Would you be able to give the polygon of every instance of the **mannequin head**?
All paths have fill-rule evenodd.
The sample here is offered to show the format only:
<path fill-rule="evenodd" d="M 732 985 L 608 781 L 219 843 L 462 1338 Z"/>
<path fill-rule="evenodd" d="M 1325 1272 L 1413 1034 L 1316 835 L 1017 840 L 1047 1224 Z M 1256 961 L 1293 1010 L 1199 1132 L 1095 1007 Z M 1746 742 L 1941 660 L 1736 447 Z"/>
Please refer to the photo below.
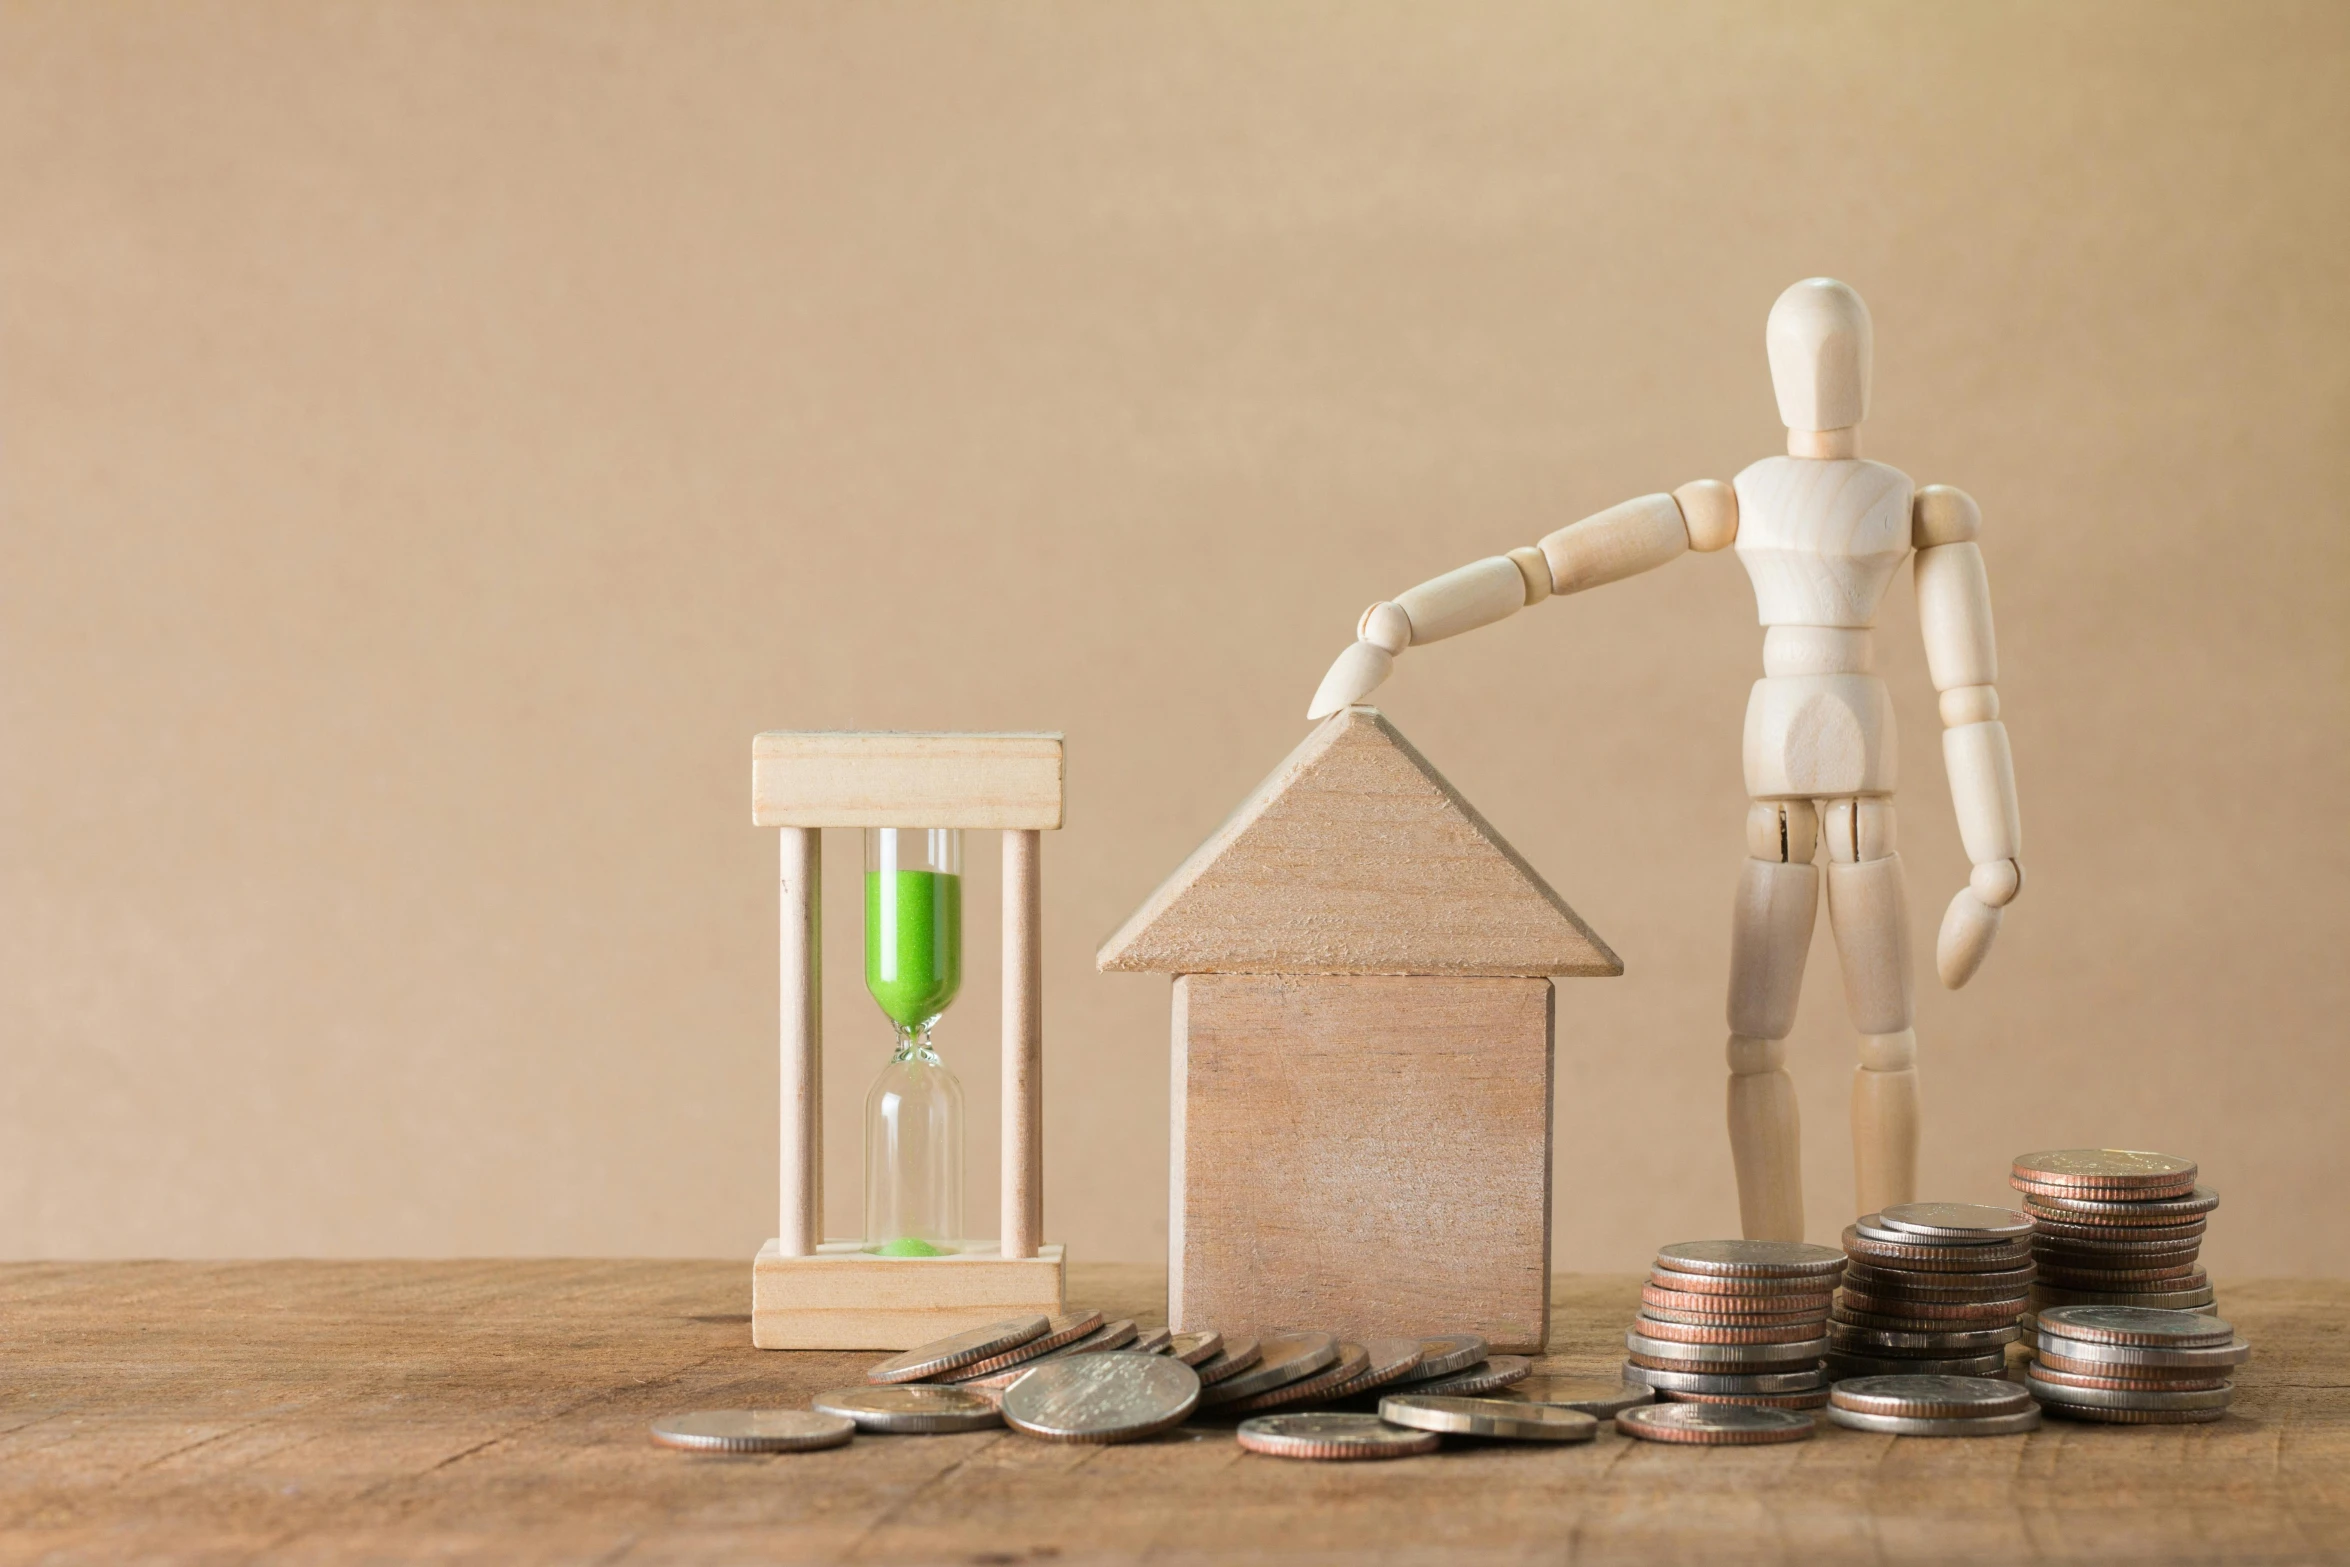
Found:
<path fill-rule="evenodd" d="M 1851 287 L 1833 279 L 1817 276 L 1792 285 L 1779 296 L 1767 317 L 1766 344 L 1777 403 L 1783 423 L 1792 431 L 1838 430 L 1857 425 L 1866 417 L 1872 357 L 1872 326 L 1866 305 Z"/>

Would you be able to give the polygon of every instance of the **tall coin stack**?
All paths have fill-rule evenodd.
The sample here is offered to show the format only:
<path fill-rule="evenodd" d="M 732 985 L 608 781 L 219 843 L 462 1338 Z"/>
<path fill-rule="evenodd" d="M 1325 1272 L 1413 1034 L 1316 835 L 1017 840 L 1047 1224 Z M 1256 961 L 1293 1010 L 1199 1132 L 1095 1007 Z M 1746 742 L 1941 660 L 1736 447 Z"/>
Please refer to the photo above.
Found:
<path fill-rule="evenodd" d="M 2195 1312 L 2126 1306 L 2070 1305 L 2048 1307 L 2039 1312 L 2033 1359 L 2026 1370 L 2026 1387 L 2050 1415 L 2116 1424 L 2178 1424 L 2216 1421 L 2224 1417 L 2234 1387 L 2227 1373 L 2249 1358 L 2249 1348 L 2226 1320 Z"/>
<path fill-rule="evenodd" d="M 1959 1203 L 1911 1203 L 1863 1216 L 1843 1233 L 1847 1264 L 1828 1327 L 1831 1379 L 1896 1375 L 2003 1376 L 2006 1345 L 2022 1336 L 2017 1319 L 2027 1305 L 2034 1272 L 2031 1248 L 2034 1219 L 2013 1210 Z"/>
<path fill-rule="evenodd" d="M 2033 1310 L 2062 1305 L 2111 1305 L 2215 1313 L 2215 1294 L 2197 1259 L 2202 1236 L 2219 1195 L 2196 1184 L 2197 1163 L 2177 1156 L 2134 1150 L 2074 1149 L 2031 1153 L 2015 1159 L 2010 1180 L 2038 1225 L 2032 1245 L 2039 1272 L 2032 1293 Z"/>
<path fill-rule="evenodd" d="M 1642 1293 L 1642 1309 L 1626 1337 L 1628 1354 L 1623 1381 L 1652 1388 L 1661 1400 L 1801 1409 L 1825 1407 L 1829 1380 L 1823 1368 L 1829 1300 L 1846 1263 L 1833 1248 L 1794 1242 L 1719 1240 L 1677 1243 L 1661 1249 Z"/>

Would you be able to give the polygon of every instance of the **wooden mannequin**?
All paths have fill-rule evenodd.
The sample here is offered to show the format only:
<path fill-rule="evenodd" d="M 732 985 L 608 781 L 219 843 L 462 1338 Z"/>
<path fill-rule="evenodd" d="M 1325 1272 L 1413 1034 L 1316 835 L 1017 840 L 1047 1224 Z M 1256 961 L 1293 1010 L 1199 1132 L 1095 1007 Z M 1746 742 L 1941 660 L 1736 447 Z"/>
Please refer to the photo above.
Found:
<path fill-rule="evenodd" d="M 1789 454 L 1756 461 L 1729 484 L 1704 479 L 1601 511 L 1526 547 L 1467 566 L 1371 607 L 1318 690 L 1308 715 L 1316 719 L 1360 700 L 1385 678 L 1401 651 L 1502 619 L 1524 606 L 1652 569 L 1685 552 L 1735 547 L 1753 582 L 1764 636 L 1764 677 L 1752 688 L 1744 734 L 1748 855 L 1735 898 L 1728 1000 L 1728 1120 L 1746 1236 L 1798 1240 L 1803 1233 L 1797 1106 L 1783 1060 L 1821 891 L 1816 845 L 1827 842 L 1826 893 L 1852 1020 L 1862 1037 L 1852 1105 L 1858 1213 L 1914 1199 L 1919 1114 L 1909 932 L 1893 805 L 1896 753 L 1890 696 L 1871 670 L 1874 612 L 1893 573 L 1913 549 L 1921 628 L 1945 729 L 1943 748 L 1962 839 L 1975 870 L 1941 922 L 1936 964 L 1946 987 L 1964 986 L 1988 954 L 2005 906 L 2021 890 L 2020 820 L 2006 730 L 1999 720 L 1993 626 L 1974 501 L 1948 486 L 1916 489 L 1901 471 L 1859 458 L 1858 428 L 1867 411 L 1872 345 L 1870 316 L 1858 293 L 1834 279 L 1811 278 L 1786 289 L 1769 312 L 1765 341 Z"/>

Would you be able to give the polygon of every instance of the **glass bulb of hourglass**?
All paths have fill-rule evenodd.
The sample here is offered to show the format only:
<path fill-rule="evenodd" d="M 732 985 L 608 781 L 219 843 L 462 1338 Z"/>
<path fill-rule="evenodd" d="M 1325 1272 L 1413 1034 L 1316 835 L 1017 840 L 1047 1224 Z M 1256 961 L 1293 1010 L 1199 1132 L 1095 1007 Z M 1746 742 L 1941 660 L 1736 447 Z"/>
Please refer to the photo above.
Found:
<path fill-rule="evenodd" d="M 959 989 L 961 966 L 961 832 L 953 829 L 869 829 L 866 835 L 866 980 L 869 991 L 894 1026 L 896 1050 L 867 1095 L 865 1126 L 865 1248 L 886 1256 L 930 1256 L 952 1252 L 963 1235 L 963 1103 L 960 1082 L 938 1059 L 931 1032 Z"/>

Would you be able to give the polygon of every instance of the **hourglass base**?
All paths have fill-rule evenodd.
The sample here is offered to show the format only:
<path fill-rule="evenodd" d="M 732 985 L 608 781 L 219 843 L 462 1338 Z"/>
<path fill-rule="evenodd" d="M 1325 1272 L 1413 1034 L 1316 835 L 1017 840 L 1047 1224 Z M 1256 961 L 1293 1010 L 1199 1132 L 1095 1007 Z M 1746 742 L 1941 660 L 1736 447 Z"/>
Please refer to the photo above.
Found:
<path fill-rule="evenodd" d="M 996 1241 L 967 1243 L 948 1255 L 918 1258 L 877 1256 L 855 1240 L 825 1242 L 814 1256 L 784 1257 L 771 1239 L 754 1260 L 752 1329 L 754 1346 L 769 1349 L 897 1350 L 913 1347 L 970 1328 L 1022 1314 L 1060 1315 L 1065 1300 L 1062 1247 L 1041 1245 L 1035 1258 L 1004 1258 Z"/>

